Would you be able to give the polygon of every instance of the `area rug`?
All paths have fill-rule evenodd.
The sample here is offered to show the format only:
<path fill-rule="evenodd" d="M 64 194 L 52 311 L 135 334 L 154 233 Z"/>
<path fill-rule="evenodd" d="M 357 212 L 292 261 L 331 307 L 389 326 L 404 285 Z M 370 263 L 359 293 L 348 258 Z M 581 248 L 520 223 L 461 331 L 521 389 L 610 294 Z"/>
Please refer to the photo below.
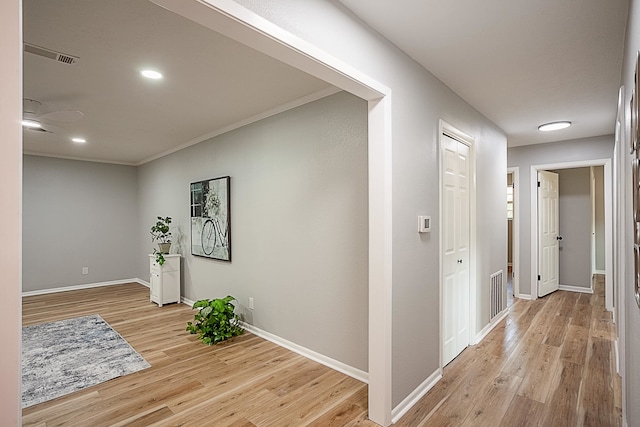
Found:
<path fill-rule="evenodd" d="M 24 408 L 40 403 L 122 376 L 151 367 L 100 315 L 88 316 L 24 327 L 22 331 L 22 407 Z"/>

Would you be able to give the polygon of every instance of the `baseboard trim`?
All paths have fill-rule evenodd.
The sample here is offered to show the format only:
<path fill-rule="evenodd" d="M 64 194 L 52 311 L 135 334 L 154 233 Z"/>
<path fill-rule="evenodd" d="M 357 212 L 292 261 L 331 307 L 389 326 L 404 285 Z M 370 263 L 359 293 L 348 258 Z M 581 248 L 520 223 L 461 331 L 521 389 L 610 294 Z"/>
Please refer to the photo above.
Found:
<path fill-rule="evenodd" d="M 582 293 L 593 294 L 593 289 L 591 288 L 585 288 L 576 286 L 568 285 L 559 285 L 559 290 L 565 291 Z"/>
<path fill-rule="evenodd" d="M 42 290 L 30 291 L 22 292 L 22 297 L 42 295 L 54 293 L 78 290 L 94 288 L 99 287 L 119 285 L 130 283 L 137 283 L 149 287 L 149 283 L 142 280 L 138 278 L 134 278 L 130 279 L 127 279 L 93 283 L 77 285 L 55 288 L 46 289 Z"/>
<path fill-rule="evenodd" d="M 602 270 L 596 270 L 595 269 L 594 274 L 597 274 L 606 275 L 606 271 Z"/>
<path fill-rule="evenodd" d="M 424 381 L 420 385 L 392 410 L 392 423 L 394 424 L 412 408 L 427 392 L 433 388 L 442 377 L 442 369 L 438 369 Z"/>
<path fill-rule="evenodd" d="M 368 384 L 368 373 L 326 356 L 292 342 L 244 322 L 241 322 L 243 327 L 248 331 L 266 340 L 292 351 L 305 357 L 358 380 Z"/>
<path fill-rule="evenodd" d="M 475 345 L 478 344 L 504 319 L 508 316 L 508 309 L 505 309 L 499 314 L 488 324 L 475 336 L 475 341 L 471 344 Z"/>
<path fill-rule="evenodd" d="M 525 300 L 532 300 L 532 296 L 529 294 L 522 294 L 522 293 L 520 294 L 515 296 L 515 298 L 517 298 Z"/>

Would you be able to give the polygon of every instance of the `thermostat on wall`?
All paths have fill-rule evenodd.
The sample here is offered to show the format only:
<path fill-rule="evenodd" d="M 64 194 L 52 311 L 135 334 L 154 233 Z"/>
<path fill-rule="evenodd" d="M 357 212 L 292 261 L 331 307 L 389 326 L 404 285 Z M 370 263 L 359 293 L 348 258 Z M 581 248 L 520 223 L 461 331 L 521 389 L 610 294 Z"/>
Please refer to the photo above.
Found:
<path fill-rule="evenodd" d="M 429 216 L 420 216 L 418 217 L 419 221 L 419 232 L 421 233 L 430 232 L 431 230 L 431 217 Z"/>

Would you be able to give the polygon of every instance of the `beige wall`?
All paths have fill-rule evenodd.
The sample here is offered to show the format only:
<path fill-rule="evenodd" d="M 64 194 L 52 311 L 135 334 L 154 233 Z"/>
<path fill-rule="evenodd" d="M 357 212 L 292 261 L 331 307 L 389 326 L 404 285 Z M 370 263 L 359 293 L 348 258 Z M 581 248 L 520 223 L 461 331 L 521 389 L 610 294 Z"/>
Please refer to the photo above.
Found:
<path fill-rule="evenodd" d="M 0 216 L 2 243 L 0 247 L 0 270 L 2 274 L 2 283 L 0 287 L 0 336 L 2 340 L 2 363 L 0 363 L 0 423 L 4 426 L 19 426 L 21 416 L 20 379 L 21 299 L 20 295 L 21 283 L 21 225 L 22 133 L 20 122 L 22 112 L 21 1 L 11 0 L 0 2 L 0 27 L 2 31 L 0 38 L 0 56 L 2 60 L 0 68 L 0 144 L 0 182 Z"/>

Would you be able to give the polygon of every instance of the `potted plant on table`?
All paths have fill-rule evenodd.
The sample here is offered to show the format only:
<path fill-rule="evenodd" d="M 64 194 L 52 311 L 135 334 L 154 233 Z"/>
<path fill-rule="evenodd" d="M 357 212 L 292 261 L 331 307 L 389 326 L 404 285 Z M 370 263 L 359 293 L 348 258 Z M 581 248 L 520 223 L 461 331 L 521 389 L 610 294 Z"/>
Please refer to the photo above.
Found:
<path fill-rule="evenodd" d="M 159 252 L 163 254 L 168 254 L 170 249 L 171 243 L 171 234 L 169 224 L 171 224 L 171 217 L 162 217 L 158 216 L 156 224 L 152 226 L 150 232 L 152 237 L 152 241 L 158 241 Z"/>

